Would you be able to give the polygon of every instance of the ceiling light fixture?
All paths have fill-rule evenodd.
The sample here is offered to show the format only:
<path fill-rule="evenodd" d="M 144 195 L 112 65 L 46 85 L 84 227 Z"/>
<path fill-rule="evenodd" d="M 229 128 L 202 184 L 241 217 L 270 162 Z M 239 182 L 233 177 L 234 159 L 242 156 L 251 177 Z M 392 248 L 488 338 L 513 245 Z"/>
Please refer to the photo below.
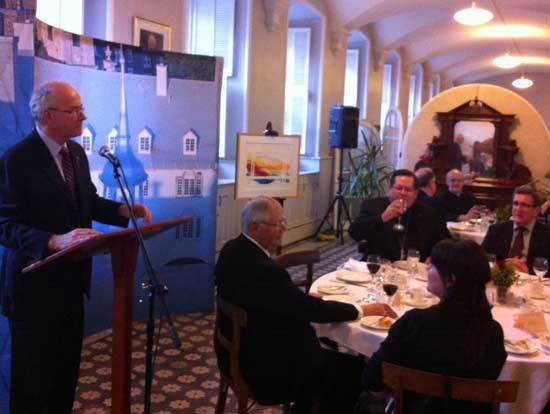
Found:
<path fill-rule="evenodd" d="M 508 53 L 507 52 L 504 56 L 500 56 L 494 59 L 493 62 L 495 65 L 501 68 L 506 69 L 514 68 L 521 64 L 523 62 L 522 61 L 521 57 L 517 56 L 512 56 Z"/>
<path fill-rule="evenodd" d="M 453 17 L 458 22 L 464 25 L 473 26 L 481 25 L 486 23 L 493 19 L 493 14 L 488 10 L 482 8 L 478 8 L 475 1 L 472 1 L 470 8 L 463 9 L 456 12 Z"/>
<path fill-rule="evenodd" d="M 513 86 L 520 89 L 526 89 L 532 86 L 533 85 L 533 81 L 531 79 L 527 78 L 526 79 L 523 75 L 519 78 L 514 80 L 512 83 Z"/>

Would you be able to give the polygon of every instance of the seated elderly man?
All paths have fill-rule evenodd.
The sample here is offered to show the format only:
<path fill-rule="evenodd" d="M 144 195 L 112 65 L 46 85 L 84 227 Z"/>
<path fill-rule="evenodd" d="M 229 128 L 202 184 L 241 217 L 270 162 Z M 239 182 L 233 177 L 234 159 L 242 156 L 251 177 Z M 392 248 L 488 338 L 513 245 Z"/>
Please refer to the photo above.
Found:
<path fill-rule="evenodd" d="M 537 221 L 537 217 L 540 211 L 541 200 L 537 192 L 531 186 L 521 186 L 515 189 L 513 196 L 511 220 L 505 222 L 492 225 L 489 229 L 482 244 L 487 253 L 495 254 L 498 260 L 505 259 L 515 265 L 518 270 L 525 272 L 529 271 L 533 273 L 532 265 L 534 257 L 550 258 L 550 235 L 546 226 Z"/>
<path fill-rule="evenodd" d="M 367 245 L 364 260 L 368 254 L 377 254 L 393 261 L 401 259 L 409 248 L 420 250 L 421 260 L 425 260 L 430 254 L 432 247 L 442 238 L 441 227 L 438 219 L 434 219 L 437 213 L 434 209 L 427 205 L 416 202 L 418 190 L 416 177 L 411 171 L 404 169 L 393 171 L 390 180 L 390 187 L 388 197 L 380 197 L 363 201 L 359 215 L 353 222 L 349 229 L 350 236 L 356 241 L 367 240 Z M 400 232 L 396 226 L 399 221 L 402 225 Z"/>
<path fill-rule="evenodd" d="M 447 190 L 438 195 L 434 201 L 434 205 L 439 212 L 444 221 L 467 221 L 473 218 L 477 218 L 479 214 L 478 210 L 474 207 L 476 200 L 472 194 L 464 190 L 464 175 L 461 170 L 453 169 L 447 173 L 446 178 Z"/>
<path fill-rule="evenodd" d="M 360 388 L 360 376 L 364 364 L 358 357 L 322 349 L 310 322 L 325 323 L 355 320 L 364 315 L 396 315 L 387 305 L 375 304 L 358 306 L 314 297 L 305 293 L 294 285 L 288 273 L 271 260 L 270 255 L 281 243 L 282 236 L 286 229 L 282 206 L 270 197 L 257 197 L 246 204 L 241 217 L 242 234 L 226 243 L 221 252 L 215 268 L 218 296 L 245 309 L 248 315 L 248 327 L 243 333 L 241 348 L 241 366 L 244 378 L 258 401 L 267 404 L 295 401 L 293 409 L 295 413 L 310 413 L 313 401 L 318 400 L 321 413 L 351 413 Z M 219 368 L 226 373 L 228 365 L 227 356 L 215 342 Z M 226 330 L 231 322 L 221 319 L 220 328 Z"/>
<path fill-rule="evenodd" d="M 415 175 L 417 179 L 418 187 L 418 191 L 417 202 L 423 203 L 432 206 L 437 189 L 437 187 L 435 175 L 432 169 L 427 167 L 422 167 L 415 171 Z"/>

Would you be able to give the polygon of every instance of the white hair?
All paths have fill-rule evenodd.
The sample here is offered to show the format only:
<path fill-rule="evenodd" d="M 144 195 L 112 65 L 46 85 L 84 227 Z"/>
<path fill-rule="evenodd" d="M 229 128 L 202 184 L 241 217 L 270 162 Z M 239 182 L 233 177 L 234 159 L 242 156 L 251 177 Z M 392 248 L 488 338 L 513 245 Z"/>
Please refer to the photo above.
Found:
<path fill-rule="evenodd" d="M 273 206 L 279 205 L 275 199 L 265 196 L 258 196 L 247 202 L 241 214 L 241 232 L 247 235 L 250 224 L 269 220 Z"/>

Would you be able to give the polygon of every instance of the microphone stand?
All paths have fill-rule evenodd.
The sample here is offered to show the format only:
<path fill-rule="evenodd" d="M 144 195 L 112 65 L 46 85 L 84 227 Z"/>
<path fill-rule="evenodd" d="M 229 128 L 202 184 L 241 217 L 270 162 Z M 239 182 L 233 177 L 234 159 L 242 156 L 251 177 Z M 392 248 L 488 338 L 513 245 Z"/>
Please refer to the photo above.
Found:
<path fill-rule="evenodd" d="M 142 283 L 142 288 L 148 291 L 148 315 L 146 333 L 146 362 L 145 379 L 144 402 L 144 414 L 150 414 L 153 370 L 153 345 L 155 325 L 154 313 L 156 297 L 158 295 L 160 305 L 161 315 L 166 318 L 168 327 L 169 334 L 173 342 L 175 348 L 181 348 L 181 342 L 174 326 L 164 299 L 164 296 L 168 290 L 166 286 L 160 283 L 157 275 L 153 267 L 147 250 L 145 245 L 143 236 L 138 226 L 134 212 L 133 203 L 129 200 L 125 188 L 131 196 L 131 194 L 127 184 L 122 166 L 118 158 L 112 157 L 106 157 L 113 167 L 113 174 L 118 184 L 125 203 L 129 211 L 129 216 L 137 238 L 143 256 L 144 262 L 149 279 L 147 283 Z M 124 179 L 124 184 L 121 178 L 121 174 Z"/>

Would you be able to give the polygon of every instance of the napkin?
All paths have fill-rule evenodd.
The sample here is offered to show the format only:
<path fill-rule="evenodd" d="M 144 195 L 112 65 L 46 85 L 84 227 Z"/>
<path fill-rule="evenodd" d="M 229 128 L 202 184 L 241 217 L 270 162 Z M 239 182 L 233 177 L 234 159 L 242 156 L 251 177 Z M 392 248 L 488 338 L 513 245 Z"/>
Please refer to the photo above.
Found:
<path fill-rule="evenodd" d="M 368 272 L 366 262 L 359 261 L 352 258 L 350 258 L 342 265 L 341 269 L 346 270 L 357 272 Z"/>
<path fill-rule="evenodd" d="M 530 334 L 545 334 L 549 332 L 546 325 L 545 318 L 543 312 L 526 312 L 518 314 L 513 326 L 524 331 Z"/>

